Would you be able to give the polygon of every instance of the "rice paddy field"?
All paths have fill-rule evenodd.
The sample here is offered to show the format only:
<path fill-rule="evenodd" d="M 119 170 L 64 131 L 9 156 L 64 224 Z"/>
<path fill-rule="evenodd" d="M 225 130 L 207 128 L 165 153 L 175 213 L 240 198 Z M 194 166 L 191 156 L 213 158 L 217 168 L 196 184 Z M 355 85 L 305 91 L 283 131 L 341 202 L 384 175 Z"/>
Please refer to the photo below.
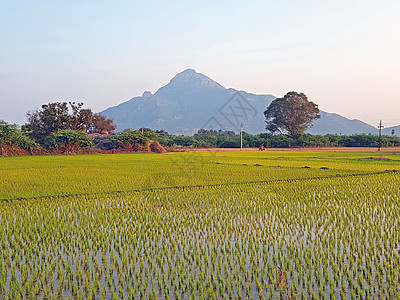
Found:
<path fill-rule="evenodd" d="M 400 299 L 400 199 L 400 154 L 325 152 L 223 152 L 54 156 L 0 157 L 0 299 L 342 299 Z M 375 160 L 366 158 L 387 155 L 391 160 Z"/>

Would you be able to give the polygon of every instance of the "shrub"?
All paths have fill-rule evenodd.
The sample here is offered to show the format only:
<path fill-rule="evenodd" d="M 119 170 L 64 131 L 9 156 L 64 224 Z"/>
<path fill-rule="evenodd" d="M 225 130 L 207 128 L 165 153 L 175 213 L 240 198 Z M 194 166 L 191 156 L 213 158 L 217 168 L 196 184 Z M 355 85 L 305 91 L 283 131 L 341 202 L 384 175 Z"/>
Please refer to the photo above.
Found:
<path fill-rule="evenodd" d="M 93 146 L 93 141 L 89 138 L 87 134 L 81 131 L 67 130 L 59 130 L 59 131 L 50 135 L 45 138 L 44 142 L 44 146 L 46 149 L 58 151 L 62 153 L 74 153 L 78 152 L 84 148 Z"/>
<path fill-rule="evenodd" d="M 151 141 L 150 145 L 149 145 L 151 152 L 158 153 L 163 153 L 167 152 L 164 147 L 160 145 L 157 141 Z"/>
<path fill-rule="evenodd" d="M 6 122 L 0 120 L 0 155 L 20 155 L 33 154 L 40 151 L 41 147 L 34 141 L 29 138 L 25 133 L 20 130 L 16 124 L 9 124 Z"/>
<path fill-rule="evenodd" d="M 149 152 L 151 148 L 148 148 L 149 141 L 150 141 L 148 137 L 144 134 L 143 135 L 140 131 L 136 131 L 131 129 L 128 129 L 123 131 L 120 135 L 110 136 L 109 141 L 117 148 L 122 148 L 126 150 L 138 151 L 143 152 Z"/>

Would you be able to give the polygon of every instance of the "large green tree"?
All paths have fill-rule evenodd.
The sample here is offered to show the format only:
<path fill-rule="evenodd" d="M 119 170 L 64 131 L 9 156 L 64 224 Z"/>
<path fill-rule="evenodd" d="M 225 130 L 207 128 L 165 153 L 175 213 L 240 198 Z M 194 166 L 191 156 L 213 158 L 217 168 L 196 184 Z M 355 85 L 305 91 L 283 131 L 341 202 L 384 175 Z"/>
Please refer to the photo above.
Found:
<path fill-rule="evenodd" d="M 266 120 L 266 128 L 269 132 L 274 133 L 278 132 L 296 139 L 303 135 L 306 130 L 312 125 L 312 121 L 320 117 L 318 106 L 314 103 L 308 100 L 307 96 L 303 93 L 289 92 L 282 98 L 278 98 L 271 102 L 271 103 L 264 113 Z"/>

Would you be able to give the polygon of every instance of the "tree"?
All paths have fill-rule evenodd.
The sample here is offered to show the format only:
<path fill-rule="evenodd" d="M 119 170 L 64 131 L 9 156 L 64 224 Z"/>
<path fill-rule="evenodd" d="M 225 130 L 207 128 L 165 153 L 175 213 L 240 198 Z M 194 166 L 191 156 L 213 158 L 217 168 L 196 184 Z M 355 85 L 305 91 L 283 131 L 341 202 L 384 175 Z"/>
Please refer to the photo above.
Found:
<path fill-rule="evenodd" d="M 73 130 L 82 131 L 86 133 L 90 131 L 92 128 L 94 124 L 94 115 L 91 109 L 83 109 L 83 103 L 81 102 L 82 103 L 69 102 L 69 103 L 72 113 L 70 116 L 70 124 L 69 129 Z"/>
<path fill-rule="evenodd" d="M 292 138 L 297 139 L 304 134 L 304 133 L 311 125 L 313 120 L 320 118 L 318 106 L 314 103 L 308 100 L 306 94 L 294 92 L 289 92 L 282 98 L 278 98 L 271 102 L 271 103 L 264 113 L 266 120 L 266 129 L 272 133 L 279 132 Z"/>
<path fill-rule="evenodd" d="M 77 117 L 77 126 L 71 129 L 81 131 L 86 133 L 90 132 L 95 125 L 95 116 L 92 111 L 91 109 L 81 109 L 78 114 Z"/>
<path fill-rule="evenodd" d="M 114 124 L 112 119 L 109 119 L 102 115 L 98 114 L 94 114 L 93 119 L 93 125 L 89 132 L 92 133 L 106 133 L 106 134 L 114 132 L 118 126 L 114 125 Z"/>
<path fill-rule="evenodd" d="M 70 117 L 67 103 L 56 102 L 43 105 L 39 111 L 39 109 L 27 113 L 28 123 L 24 125 L 24 129 L 31 132 L 31 136 L 41 141 L 48 135 L 59 130 L 69 129 L 70 125 Z"/>

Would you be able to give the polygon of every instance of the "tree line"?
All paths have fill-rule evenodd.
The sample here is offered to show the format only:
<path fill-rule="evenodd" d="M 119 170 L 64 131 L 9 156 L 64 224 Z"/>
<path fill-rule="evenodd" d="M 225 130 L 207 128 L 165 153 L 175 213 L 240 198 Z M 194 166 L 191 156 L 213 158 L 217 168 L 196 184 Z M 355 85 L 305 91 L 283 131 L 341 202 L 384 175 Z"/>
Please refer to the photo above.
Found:
<path fill-rule="evenodd" d="M 318 135 L 304 134 L 297 138 L 294 138 L 287 135 L 279 134 L 265 133 L 254 135 L 243 132 L 243 147 L 248 148 L 257 148 L 263 145 L 267 148 L 315 147 L 378 147 L 379 143 L 379 137 L 375 135 L 360 134 L 348 136 L 344 135 Z M 157 138 L 161 145 L 169 147 L 213 148 L 240 148 L 240 135 L 236 134 L 232 135 L 230 131 L 225 133 L 221 131 L 216 134 L 204 131 L 200 134 L 198 133 L 192 136 L 181 136 L 171 135 L 165 132 L 155 131 Z M 382 147 L 396 146 L 400 146 L 400 137 L 390 136 L 382 136 Z"/>
<path fill-rule="evenodd" d="M 107 140 L 111 149 L 121 149 L 126 151 L 163 152 L 162 146 L 166 147 L 221 148 L 240 148 L 240 136 L 233 131 L 213 130 L 200 129 L 194 136 L 173 135 L 163 130 L 153 130 L 146 128 L 141 128 L 137 130 L 127 129 L 118 134 L 113 134 L 117 128 L 112 119 L 96 113 L 88 108 L 84 108 L 83 103 L 69 102 L 55 102 L 42 105 L 39 109 L 27 113 L 27 123 L 20 127 L 15 124 L 9 124 L 0 120 L 0 155 L 13 155 L 55 153 L 75 153 L 94 146 L 93 140 L 87 134 L 110 134 Z M 318 106 L 309 100 L 304 93 L 289 92 L 284 97 L 273 100 L 264 113 L 267 133 L 254 135 L 243 133 L 243 147 L 287 148 L 292 147 L 376 147 L 380 144 L 378 137 L 373 135 L 354 135 L 350 136 L 334 135 L 317 135 L 305 134 L 306 130 L 312 126 L 312 122 L 320 117 Z M 400 138 L 392 136 L 382 136 L 381 146 L 400 146 Z"/>

